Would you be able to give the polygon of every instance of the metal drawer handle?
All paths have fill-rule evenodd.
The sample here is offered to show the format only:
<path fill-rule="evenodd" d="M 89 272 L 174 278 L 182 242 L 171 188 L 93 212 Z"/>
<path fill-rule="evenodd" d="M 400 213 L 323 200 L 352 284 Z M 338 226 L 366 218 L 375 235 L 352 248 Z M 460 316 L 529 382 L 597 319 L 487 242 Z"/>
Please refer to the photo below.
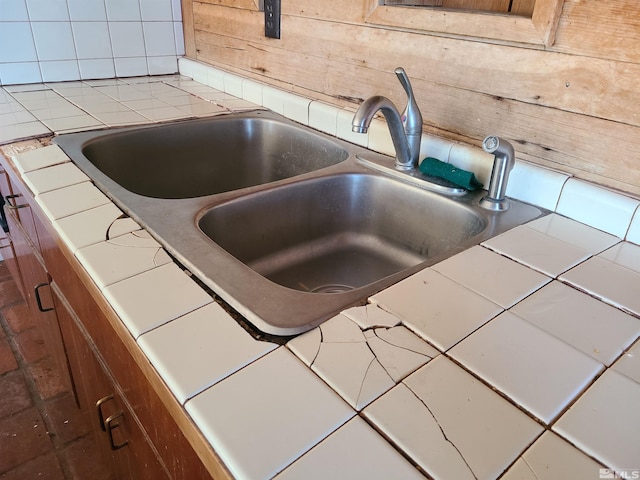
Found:
<path fill-rule="evenodd" d="M 106 432 L 107 431 L 103 413 L 102 408 L 103 404 L 109 401 L 114 399 L 113 393 L 100 399 L 96 402 L 97 414 L 98 414 L 99 424 L 101 429 Z"/>
<path fill-rule="evenodd" d="M 13 202 L 10 200 L 14 200 L 22 196 L 22 194 L 15 194 L 11 195 L 8 195 L 5 197 L 7 202 L 8 208 L 14 210 L 26 207 L 30 206 L 27 203 L 19 205 L 15 202 L 11 203 Z"/>
<path fill-rule="evenodd" d="M 39 291 L 40 288 L 45 286 L 49 286 L 49 283 L 40 283 L 34 287 L 34 292 L 38 308 L 40 312 L 44 313 L 55 310 L 54 309 L 54 307 L 45 308 L 43 307 Z"/>
<path fill-rule="evenodd" d="M 120 412 L 115 414 L 114 414 L 107 418 L 105 422 L 109 438 L 111 448 L 113 451 L 118 450 L 128 445 L 128 439 L 116 445 L 114 441 L 113 434 L 113 430 L 114 430 L 121 426 L 120 423 L 113 423 L 117 419 L 124 416 L 124 412 Z"/>

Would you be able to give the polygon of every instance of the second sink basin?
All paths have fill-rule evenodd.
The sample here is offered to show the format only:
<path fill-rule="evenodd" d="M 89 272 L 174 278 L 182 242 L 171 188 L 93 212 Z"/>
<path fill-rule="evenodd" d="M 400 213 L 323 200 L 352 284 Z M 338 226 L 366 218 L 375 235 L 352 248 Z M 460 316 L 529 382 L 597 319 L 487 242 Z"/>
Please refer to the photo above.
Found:
<path fill-rule="evenodd" d="M 261 275 L 276 283 L 297 290 L 316 293 L 335 293 L 356 289 L 413 266 L 462 244 L 482 231 L 487 224 L 478 214 L 465 205 L 383 176 L 359 173 L 344 174 L 298 182 L 236 199 L 211 208 L 198 221 L 199 228 L 219 246 Z"/>
<path fill-rule="evenodd" d="M 308 129 L 302 129 L 261 112 L 252 112 L 251 114 L 227 115 L 195 121 L 179 122 L 146 128 L 134 128 L 77 135 L 73 137 L 59 137 L 57 141 L 63 149 L 79 148 L 82 155 L 98 170 L 129 191 L 146 197 L 173 199 L 192 198 L 235 190 L 289 178 L 339 163 L 347 159 L 349 154 L 344 148 Z"/>

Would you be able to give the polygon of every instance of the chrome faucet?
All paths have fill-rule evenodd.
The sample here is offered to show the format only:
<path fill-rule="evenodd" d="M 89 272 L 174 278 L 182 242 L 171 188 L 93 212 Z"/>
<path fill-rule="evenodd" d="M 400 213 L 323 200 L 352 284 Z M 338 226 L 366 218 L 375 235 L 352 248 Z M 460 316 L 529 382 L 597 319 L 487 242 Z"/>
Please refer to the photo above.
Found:
<path fill-rule="evenodd" d="M 387 98 L 383 96 L 373 96 L 365 100 L 354 115 L 352 126 L 353 133 L 366 133 L 375 114 L 380 110 L 387 122 L 396 154 L 395 167 L 400 170 L 408 170 L 418 167 L 423 119 L 415 99 L 410 82 L 403 68 L 399 67 L 395 69 L 395 73 L 406 92 L 408 97 L 408 103 L 401 115 L 394 104 Z"/>
<path fill-rule="evenodd" d="M 494 154 L 495 157 L 488 190 L 488 194 L 480 200 L 480 205 L 487 209 L 495 211 L 503 211 L 508 209 L 509 203 L 506 197 L 506 192 L 509 175 L 515 164 L 515 156 L 513 146 L 507 141 L 497 136 L 487 136 L 484 140 L 482 146 L 484 151 L 488 153 Z"/>

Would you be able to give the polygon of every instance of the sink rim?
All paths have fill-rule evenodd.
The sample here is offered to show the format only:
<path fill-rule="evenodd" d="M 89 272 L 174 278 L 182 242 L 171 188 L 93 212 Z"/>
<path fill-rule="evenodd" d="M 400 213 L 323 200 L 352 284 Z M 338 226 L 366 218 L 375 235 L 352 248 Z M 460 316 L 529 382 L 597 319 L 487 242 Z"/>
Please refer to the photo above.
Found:
<path fill-rule="evenodd" d="M 349 157 L 343 162 L 298 176 L 237 190 L 208 196 L 184 199 L 161 199 L 141 196 L 122 187 L 95 167 L 79 151 L 64 151 L 121 210 L 140 224 L 186 269 L 257 329 L 269 335 L 286 336 L 296 335 L 315 327 L 350 306 L 366 303 L 368 297 L 425 268 L 524 222 L 516 218 L 525 210 L 527 221 L 545 214 L 544 209 L 513 200 L 509 211 L 496 213 L 479 208 L 478 213 L 485 219 L 487 227 L 479 234 L 451 250 L 363 287 L 348 291 L 330 294 L 312 293 L 289 289 L 268 280 L 238 260 L 200 231 L 197 223 L 200 216 L 214 206 L 248 195 L 315 178 L 346 173 L 364 173 L 376 176 L 386 176 L 384 172 L 370 169 L 355 157 L 364 155 L 393 168 L 392 158 L 313 130 L 311 131 L 343 146 L 349 153 Z M 485 192 L 480 190 L 457 197 L 456 201 L 465 202 L 474 208 Z M 260 115 L 273 117 L 303 129 L 308 128 L 271 112 L 262 110 Z M 97 134 L 104 135 L 121 129 L 76 133 L 84 139 Z M 255 111 L 227 115 L 256 115 Z M 149 125 L 135 128 L 152 128 L 157 125 Z"/>

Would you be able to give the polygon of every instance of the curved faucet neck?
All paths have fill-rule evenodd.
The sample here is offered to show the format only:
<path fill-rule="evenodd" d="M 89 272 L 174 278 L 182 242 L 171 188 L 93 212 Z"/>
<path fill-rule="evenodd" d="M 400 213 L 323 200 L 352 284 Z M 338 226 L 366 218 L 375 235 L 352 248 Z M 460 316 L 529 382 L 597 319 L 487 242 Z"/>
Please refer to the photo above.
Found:
<path fill-rule="evenodd" d="M 375 114 L 380 111 L 386 119 L 396 153 L 396 160 L 395 164 L 396 168 L 406 170 L 417 167 L 417 162 L 413 160 L 407 137 L 405 133 L 402 119 L 400 114 L 394 104 L 387 98 L 383 96 L 372 96 L 364 101 L 359 108 L 354 116 L 352 124 L 352 131 L 360 133 L 366 133 Z"/>

